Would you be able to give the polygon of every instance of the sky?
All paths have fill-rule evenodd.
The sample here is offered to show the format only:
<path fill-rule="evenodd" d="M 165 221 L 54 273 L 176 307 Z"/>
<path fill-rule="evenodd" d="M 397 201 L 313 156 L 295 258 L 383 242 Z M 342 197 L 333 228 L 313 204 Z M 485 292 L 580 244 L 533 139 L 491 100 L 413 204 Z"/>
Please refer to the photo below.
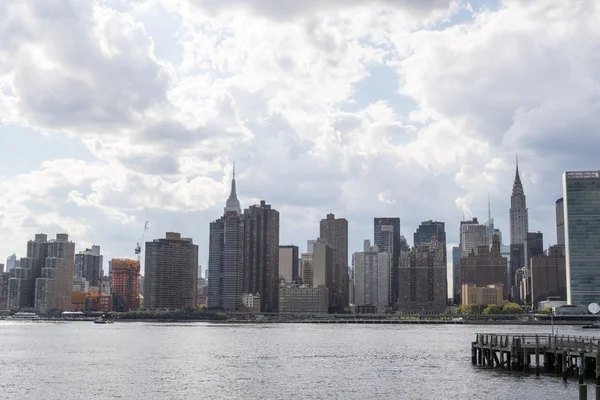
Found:
<path fill-rule="evenodd" d="M 516 154 L 528 203 L 530 231 L 543 231 L 546 247 L 556 243 L 554 203 L 562 195 L 561 173 L 566 170 L 597 170 L 600 166 L 600 31 L 600 2 L 593 0 L 419 0 L 30 0 L 3 0 L 0 11 L 0 261 L 14 253 L 25 257 L 26 243 L 38 233 L 68 232 L 78 251 L 97 243 L 106 259 L 132 256 L 148 220 L 145 241 L 163 237 L 166 231 L 178 231 L 199 245 L 199 262 L 207 268 L 209 223 L 222 215 L 235 161 L 238 193 L 243 209 L 264 199 L 280 212 L 280 244 L 295 244 L 306 252 L 306 240 L 318 237 L 319 221 L 329 213 L 349 219 L 349 252 L 362 251 L 363 239 L 372 239 L 373 216 L 401 217 L 402 233 L 410 242 L 419 222 L 432 219 L 446 222 L 448 248 L 457 243 L 461 218 L 487 220 L 488 195 L 496 224 L 508 243 L 508 215 Z"/>

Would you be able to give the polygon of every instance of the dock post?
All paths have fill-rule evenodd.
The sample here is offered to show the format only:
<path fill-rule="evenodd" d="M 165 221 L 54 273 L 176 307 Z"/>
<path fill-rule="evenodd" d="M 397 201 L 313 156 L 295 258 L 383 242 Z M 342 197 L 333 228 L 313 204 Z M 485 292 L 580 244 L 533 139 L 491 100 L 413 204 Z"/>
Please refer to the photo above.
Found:
<path fill-rule="evenodd" d="M 580 354 L 580 359 L 579 378 L 579 383 L 582 384 L 584 383 L 584 379 L 586 371 L 585 362 L 585 353 L 582 351 Z"/>
<path fill-rule="evenodd" d="M 587 385 L 585 384 L 580 384 L 579 387 L 579 400 L 587 400 Z"/>
<path fill-rule="evenodd" d="M 477 357 L 476 352 L 477 354 L 476 345 L 474 344 L 472 344 L 472 363 L 474 366 L 477 362 Z"/>
<path fill-rule="evenodd" d="M 540 374 L 539 354 L 539 338 L 537 334 L 536 335 L 536 345 L 535 352 L 536 370 L 536 376 L 539 376 Z"/>
<path fill-rule="evenodd" d="M 567 351 L 563 351 L 562 356 L 562 369 L 563 381 L 567 381 L 568 379 L 568 374 L 567 361 L 568 357 L 567 355 Z"/>
<path fill-rule="evenodd" d="M 597 389 L 600 388 L 600 353 L 596 352 L 595 363 L 595 367 L 596 385 Z"/>

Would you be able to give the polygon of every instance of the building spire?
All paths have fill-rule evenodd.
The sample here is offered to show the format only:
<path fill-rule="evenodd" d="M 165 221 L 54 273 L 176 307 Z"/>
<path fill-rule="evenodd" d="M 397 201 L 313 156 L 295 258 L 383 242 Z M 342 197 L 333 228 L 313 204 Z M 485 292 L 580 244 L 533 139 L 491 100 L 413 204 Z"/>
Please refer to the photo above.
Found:
<path fill-rule="evenodd" d="M 232 173 L 231 188 L 229 198 L 227 199 L 226 206 L 223 212 L 227 215 L 241 215 L 241 209 L 239 201 L 237 197 L 236 183 L 235 176 L 235 160 L 233 163 Z"/>
<path fill-rule="evenodd" d="M 488 195 L 488 221 L 491 221 L 492 219 L 491 214 L 492 216 L 491 211 L 491 202 L 489 192 Z"/>

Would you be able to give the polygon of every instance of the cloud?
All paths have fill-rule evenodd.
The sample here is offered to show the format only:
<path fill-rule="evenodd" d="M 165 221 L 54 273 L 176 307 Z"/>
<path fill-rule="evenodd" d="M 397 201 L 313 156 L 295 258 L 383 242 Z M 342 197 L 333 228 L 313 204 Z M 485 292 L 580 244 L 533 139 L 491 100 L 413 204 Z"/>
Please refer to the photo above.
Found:
<path fill-rule="evenodd" d="M 0 123 L 27 126 L 47 135 L 67 134 L 80 140 L 90 152 L 85 161 L 81 155 L 54 157 L 26 173 L 6 176 L 0 184 L 7 200 L 0 207 L 0 250 L 11 255 L 38 230 L 69 230 L 80 244 L 100 243 L 108 257 L 129 255 L 145 221 L 150 220 L 149 238 L 161 236 L 168 230 L 178 230 L 200 243 L 200 260 L 207 260 L 208 223 L 219 216 L 228 193 L 233 158 L 238 164 L 238 191 L 243 207 L 264 199 L 281 212 L 281 241 L 301 245 L 318 234 L 318 220 L 330 212 L 350 219 L 351 251 L 361 250 L 363 239 L 371 237 L 373 216 L 400 216 L 407 239 L 422 220 L 445 220 L 450 242 L 456 242 L 460 217 L 485 216 L 489 192 L 496 220 L 508 239 L 507 212 L 516 151 L 520 157 L 533 228 L 553 237 L 551 205 L 560 192 L 560 169 L 598 168 L 594 151 L 598 148 L 598 28 L 593 22 L 599 17 L 600 7 L 593 2 L 553 1 L 542 2 L 503 1 L 497 9 L 470 12 L 464 3 L 445 1 L 227 1 L 74 2 L 50 1 L 0 3 Z M 155 44 L 160 40 L 175 57 L 159 57 Z M 45 151 L 34 147 L 15 149 L 23 154 Z M 365 95 L 361 85 L 370 84 L 378 91 Z"/>

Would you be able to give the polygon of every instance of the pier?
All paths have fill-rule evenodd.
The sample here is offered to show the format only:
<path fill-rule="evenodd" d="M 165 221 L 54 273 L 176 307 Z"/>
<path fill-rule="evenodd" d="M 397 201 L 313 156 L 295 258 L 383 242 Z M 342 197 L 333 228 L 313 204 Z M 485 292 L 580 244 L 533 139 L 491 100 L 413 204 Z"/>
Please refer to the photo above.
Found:
<path fill-rule="evenodd" d="M 580 390 L 588 389 L 584 382 L 584 378 L 595 378 L 598 400 L 600 392 L 600 338 L 596 337 L 517 334 L 493 334 L 481 333 L 476 335 L 476 339 L 471 345 L 472 357 L 472 364 L 490 368 L 502 368 L 514 371 L 530 372 L 533 368 L 537 377 L 541 371 L 559 376 L 566 381 L 570 377 L 579 377 Z"/>

